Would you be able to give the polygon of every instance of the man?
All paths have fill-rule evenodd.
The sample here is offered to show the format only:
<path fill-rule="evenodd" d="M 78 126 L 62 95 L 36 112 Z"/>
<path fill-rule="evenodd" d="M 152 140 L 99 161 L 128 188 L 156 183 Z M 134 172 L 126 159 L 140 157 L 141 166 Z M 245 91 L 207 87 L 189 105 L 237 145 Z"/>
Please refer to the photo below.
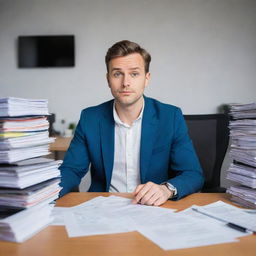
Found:
<path fill-rule="evenodd" d="M 92 181 L 89 191 L 102 192 L 133 192 L 134 197 L 133 203 L 158 206 L 170 199 L 178 199 L 200 190 L 203 184 L 202 171 L 188 134 L 184 119 L 180 109 L 174 106 L 161 103 L 156 100 L 145 97 L 143 93 L 150 79 L 149 66 L 151 59 L 150 55 L 137 44 L 126 40 L 114 44 L 108 51 L 105 58 L 107 69 L 107 81 L 114 99 L 97 106 L 88 108 L 83 110 L 73 139 L 60 169 L 62 177 L 61 183 L 62 189 L 61 196 L 68 192 L 80 183 L 81 178 L 87 173 L 90 164 Z"/>

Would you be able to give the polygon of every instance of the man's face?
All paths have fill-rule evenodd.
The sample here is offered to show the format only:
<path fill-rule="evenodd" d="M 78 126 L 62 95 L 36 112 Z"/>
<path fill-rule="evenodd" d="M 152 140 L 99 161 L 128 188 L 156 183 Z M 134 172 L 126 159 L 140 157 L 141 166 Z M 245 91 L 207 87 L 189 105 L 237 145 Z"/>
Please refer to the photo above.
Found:
<path fill-rule="evenodd" d="M 117 103 L 125 107 L 133 105 L 141 99 L 145 88 L 148 84 L 150 76 L 150 73 L 145 73 L 145 66 L 144 61 L 141 55 L 137 53 L 133 53 L 123 57 L 119 57 L 112 59 L 109 63 L 109 73 L 107 74 L 107 78 L 108 82 L 111 92 Z"/>

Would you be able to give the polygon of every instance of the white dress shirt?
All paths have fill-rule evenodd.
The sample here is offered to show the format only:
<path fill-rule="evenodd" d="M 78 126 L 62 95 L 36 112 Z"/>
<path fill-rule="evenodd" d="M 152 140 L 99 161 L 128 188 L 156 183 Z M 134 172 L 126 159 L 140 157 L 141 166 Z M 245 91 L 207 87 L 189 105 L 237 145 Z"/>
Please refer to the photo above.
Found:
<path fill-rule="evenodd" d="M 133 122 L 131 126 L 121 121 L 116 111 L 114 103 L 113 110 L 113 114 L 115 122 L 115 133 L 114 162 L 111 182 L 109 192 L 133 192 L 140 183 L 140 149 L 141 131 L 142 119 L 144 108 L 144 100 L 143 102 L 143 106 L 140 114 L 138 118 Z"/>

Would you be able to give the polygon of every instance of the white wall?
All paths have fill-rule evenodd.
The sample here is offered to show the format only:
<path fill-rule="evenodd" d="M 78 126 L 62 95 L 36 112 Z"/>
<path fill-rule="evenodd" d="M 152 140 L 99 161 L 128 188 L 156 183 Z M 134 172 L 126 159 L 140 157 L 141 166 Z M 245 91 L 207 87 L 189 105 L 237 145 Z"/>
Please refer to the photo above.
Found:
<path fill-rule="evenodd" d="M 77 121 L 82 108 L 100 103 L 111 97 L 105 78 L 105 71 L 104 57 L 107 50 L 112 44 L 119 40 L 126 39 L 136 41 L 148 50 L 152 56 L 151 72 L 152 76 L 151 83 L 146 92 L 147 96 L 155 97 L 162 101 L 180 106 L 185 114 L 202 113 L 215 113 L 220 104 L 234 102 L 248 102 L 255 101 L 256 91 L 256 1 L 252 0 L 110 0 L 8 0 L 0 0 L 0 97 L 11 96 L 34 98 L 48 98 L 50 111 L 57 114 L 57 129 L 62 118 L 70 122 Z M 42 34 L 74 34 L 76 38 L 76 68 L 32 69 L 17 69 L 16 39 L 20 35 L 39 35 Z"/>

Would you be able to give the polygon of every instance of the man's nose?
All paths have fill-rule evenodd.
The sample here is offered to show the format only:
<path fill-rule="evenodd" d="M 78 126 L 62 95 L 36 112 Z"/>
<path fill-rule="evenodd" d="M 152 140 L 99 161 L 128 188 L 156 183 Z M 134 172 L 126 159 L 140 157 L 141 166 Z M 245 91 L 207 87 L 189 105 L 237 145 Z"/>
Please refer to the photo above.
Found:
<path fill-rule="evenodd" d="M 130 79 L 129 75 L 126 75 L 126 73 L 123 77 L 123 86 L 125 87 L 130 86 Z"/>

